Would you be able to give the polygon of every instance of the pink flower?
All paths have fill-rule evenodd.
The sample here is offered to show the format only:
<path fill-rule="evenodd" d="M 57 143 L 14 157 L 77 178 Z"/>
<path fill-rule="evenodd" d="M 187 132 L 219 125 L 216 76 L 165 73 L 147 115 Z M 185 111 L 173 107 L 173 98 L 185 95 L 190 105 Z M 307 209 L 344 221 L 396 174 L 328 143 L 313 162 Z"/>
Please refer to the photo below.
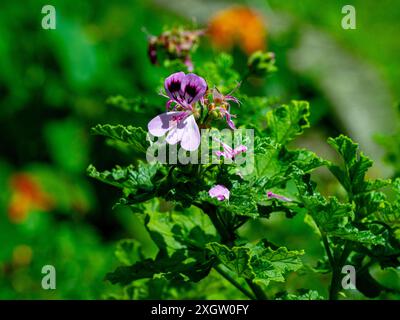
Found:
<path fill-rule="evenodd" d="M 241 145 L 234 149 L 231 148 L 231 147 L 219 140 L 214 138 L 215 141 L 219 142 L 222 146 L 224 150 L 223 152 L 219 151 L 216 152 L 216 155 L 219 157 L 223 156 L 224 158 L 233 159 L 239 154 L 247 151 L 247 147 L 245 145 Z"/>
<path fill-rule="evenodd" d="M 216 198 L 220 201 L 224 201 L 226 199 L 230 200 L 229 199 L 230 193 L 228 189 L 225 186 L 221 185 L 216 185 L 209 190 L 209 193 L 210 197 L 215 198 Z"/>
<path fill-rule="evenodd" d="M 167 77 L 164 84 L 168 99 L 167 106 L 167 112 L 157 116 L 148 123 L 148 130 L 153 136 L 160 137 L 167 134 L 166 141 L 170 144 L 175 144 L 180 142 L 183 149 L 190 151 L 196 150 L 200 144 L 200 132 L 193 113 L 195 103 L 202 99 L 207 89 L 207 85 L 204 79 L 192 73 L 186 75 L 182 72 L 177 72 Z"/>
<path fill-rule="evenodd" d="M 267 193 L 267 197 L 269 198 L 273 198 L 281 200 L 287 202 L 291 202 L 292 200 L 284 196 L 276 194 L 271 191 L 268 191 Z"/>

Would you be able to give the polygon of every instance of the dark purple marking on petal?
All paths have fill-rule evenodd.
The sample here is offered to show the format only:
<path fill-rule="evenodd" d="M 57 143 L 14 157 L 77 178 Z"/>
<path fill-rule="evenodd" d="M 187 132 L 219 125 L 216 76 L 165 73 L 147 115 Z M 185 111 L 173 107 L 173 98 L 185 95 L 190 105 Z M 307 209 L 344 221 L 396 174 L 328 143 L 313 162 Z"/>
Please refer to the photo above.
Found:
<path fill-rule="evenodd" d="M 181 91 L 183 79 L 185 78 L 185 74 L 182 72 L 178 72 L 173 74 L 172 74 L 168 77 L 165 79 L 164 86 L 167 94 L 170 98 L 175 100 L 178 102 L 181 100 L 179 99 L 182 95 L 182 91 Z"/>
<path fill-rule="evenodd" d="M 207 84 L 205 80 L 201 77 L 197 76 L 196 74 L 190 73 L 185 76 L 185 77 L 182 82 L 182 86 L 181 89 L 183 93 L 183 100 L 189 104 L 195 103 L 203 97 L 207 89 Z"/>

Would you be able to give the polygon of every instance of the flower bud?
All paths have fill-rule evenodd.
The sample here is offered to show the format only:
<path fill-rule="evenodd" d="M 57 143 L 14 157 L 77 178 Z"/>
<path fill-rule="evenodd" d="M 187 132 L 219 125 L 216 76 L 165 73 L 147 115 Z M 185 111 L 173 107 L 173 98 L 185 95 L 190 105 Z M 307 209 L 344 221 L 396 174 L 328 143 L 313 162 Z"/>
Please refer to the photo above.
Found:
<path fill-rule="evenodd" d="M 248 60 L 248 65 L 249 71 L 251 75 L 261 76 L 265 76 L 272 73 L 276 71 L 277 69 L 275 65 L 275 54 L 272 52 L 267 52 L 257 51 L 251 55 Z"/>

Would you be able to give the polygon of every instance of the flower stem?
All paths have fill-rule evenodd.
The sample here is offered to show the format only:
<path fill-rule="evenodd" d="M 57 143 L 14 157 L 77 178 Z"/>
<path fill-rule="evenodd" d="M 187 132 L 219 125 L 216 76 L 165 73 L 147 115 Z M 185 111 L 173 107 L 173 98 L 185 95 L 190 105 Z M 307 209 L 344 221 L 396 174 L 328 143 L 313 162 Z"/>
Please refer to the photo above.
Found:
<path fill-rule="evenodd" d="M 219 266 L 217 265 L 218 266 L 214 266 L 214 269 L 222 276 L 238 289 L 246 296 L 250 299 L 255 300 L 256 298 L 253 294 L 246 289 L 234 279 L 226 272 Z"/>

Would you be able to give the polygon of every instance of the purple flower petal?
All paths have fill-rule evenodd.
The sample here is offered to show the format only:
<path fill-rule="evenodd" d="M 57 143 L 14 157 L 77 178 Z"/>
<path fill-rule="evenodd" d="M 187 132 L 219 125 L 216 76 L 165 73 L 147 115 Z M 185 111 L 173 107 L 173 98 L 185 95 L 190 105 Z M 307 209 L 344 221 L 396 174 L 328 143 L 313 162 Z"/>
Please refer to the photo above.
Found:
<path fill-rule="evenodd" d="M 181 96 L 183 96 L 183 92 L 181 91 L 183 79 L 185 78 L 185 76 L 184 72 L 178 72 L 172 74 L 168 77 L 165 79 L 164 84 L 165 90 L 167 94 L 170 98 L 175 100 L 178 101 Z"/>
<path fill-rule="evenodd" d="M 194 103 L 200 100 L 204 95 L 207 90 L 207 84 L 205 80 L 201 77 L 197 76 L 196 74 L 190 73 L 183 78 L 181 90 L 183 93 L 183 97 L 184 101 L 190 104 Z"/>
<path fill-rule="evenodd" d="M 181 139 L 181 147 L 186 150 L 189 151 L 193 151 L 197 150 L 200 144 L 200 132 L 197 124 L 193 114 L 185 119 L 183 123 L 184 127 L 183 132 Z"/>
<path fill-rule="evenodd" d="M 222 201 L 226 199 L 229 199 L 230 193 L 230 192 L 225 186 L 221 185 L 216 185 L 209 190 L 209 193 L 210 197 L 215 198 L 216 198 L 220 201 Z"/>

